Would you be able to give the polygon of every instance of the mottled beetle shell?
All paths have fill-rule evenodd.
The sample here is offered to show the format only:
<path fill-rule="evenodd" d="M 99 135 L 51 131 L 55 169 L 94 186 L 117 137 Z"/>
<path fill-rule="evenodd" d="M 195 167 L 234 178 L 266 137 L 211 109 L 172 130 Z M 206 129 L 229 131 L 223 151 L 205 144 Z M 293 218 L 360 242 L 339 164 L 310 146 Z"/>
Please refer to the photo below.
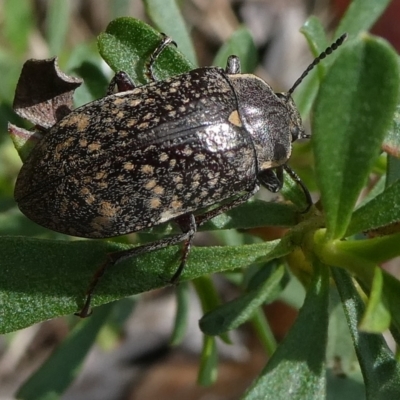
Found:
<path fill-rule="evenodd" d="M 74 110 L 50 129 L 29 155 L 19 174 L 15 190 L 15 197 L 22 212 L 35 222 L 53 230 L 71 235 L 90 238 L 101 238 L 121 235 L 157 225 L 183 214 L 195 212 L 254 188 L 259 171 L 284 163 L 290 155 L 291 142 L 290 127 L 297 123 L 286 110 L 282 114 L 282 107 L 289 107 L 278 99 L 267 84 L 253 75 L 228 75 L 218 67 L 196 69 L 185 74 L 105 97 Z M 241 107 L 241 96 L 247 96 L 246 107 Z M 276 135 L 272 138 L 270 124 L 274 124 Z"/>

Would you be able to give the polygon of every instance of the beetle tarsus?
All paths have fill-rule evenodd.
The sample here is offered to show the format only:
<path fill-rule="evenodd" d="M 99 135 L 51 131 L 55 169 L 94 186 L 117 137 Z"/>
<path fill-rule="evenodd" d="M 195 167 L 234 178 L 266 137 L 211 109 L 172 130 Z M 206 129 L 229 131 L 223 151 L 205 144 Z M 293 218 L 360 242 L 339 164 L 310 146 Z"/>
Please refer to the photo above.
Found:
<path fill-rule="evenodd" d="M 160 55 L 163 51 L 168 45 L 172 44 L 177 47 L 177 45 L 175 41 L 174 41 L 164 33 L 161 33 L 162 37 L 162 41 L 161 42 L 151 55 L 149 60 L 147 64 L 147 69 L 148 69 L 147 73 L 149 78 L 153 81 L 157 81 L 153 73 L 153 68 L 154 64 Z"/>

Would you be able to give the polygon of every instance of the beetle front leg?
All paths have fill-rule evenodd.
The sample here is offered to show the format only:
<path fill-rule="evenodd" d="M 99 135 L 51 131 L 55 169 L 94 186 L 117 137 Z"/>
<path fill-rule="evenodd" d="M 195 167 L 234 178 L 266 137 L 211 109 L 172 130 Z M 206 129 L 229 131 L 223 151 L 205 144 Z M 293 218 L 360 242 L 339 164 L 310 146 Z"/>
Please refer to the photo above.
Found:
<path fill-rule="evenodd" d="M 285 164 L 283 167 L 285 170 L 294 181 L 300 186 L 303 191 L 307 205 L 305 210 L 302 211 L 302 213 L 307 213 L 313 204 L 313 203 L 311 195 L 309 191 L 295 171 L 293 171 L 290 167 Z"/>
<path fill-rule="evenodd" d="M 135 88 L 136 86 L 129 76 L 125 72 L 121 71 L 118 71 L 114 76 L 109 85 L 106 95 L 110 95 L 114 93 L 115 86 L 117 86 L 118 92 L 123 92 L 131 90 Z"/>
<path fill-rule="evenodd" d="M 282 189 L 283 183 L 283 168 L 284 167 L 280 166 L 274 169 L 266 169 L 261 171 L 257 176 L 257 178 L 261 184 L 263 186 L 269 190 L 270 192 L 275 193 Z"/>

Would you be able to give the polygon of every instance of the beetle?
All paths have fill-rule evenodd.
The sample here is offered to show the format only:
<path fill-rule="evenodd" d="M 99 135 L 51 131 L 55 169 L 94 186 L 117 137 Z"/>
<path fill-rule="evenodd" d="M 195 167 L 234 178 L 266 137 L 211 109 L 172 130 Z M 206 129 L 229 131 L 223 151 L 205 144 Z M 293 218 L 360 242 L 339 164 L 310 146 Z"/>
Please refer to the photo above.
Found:
<path fill-rule="evenodd" d="M 19 173 L 15 188 L 15 198 L 21 211 L 30 219 L 47 228 L 70 235 L 87 238 L 106 238 L 143 230 L 170 221 L 177 223 L 183 233 L 131 249 L 111 253 L 96 273 L 87 291 L 85 304 L 77 315 L 84 317 L 89 314 L 91 298 L 98 281 L 107 268 L 127 258 L 183 242 L 181 261 L 171 281 L 177 281 L 185 265 L 193 238 L 198 227 L 217 215 L 245 202 L 256 193 L 261 185 L 275 193 L 283 186 L 283 168 L 301 185 L 311 206 L 309 193 L 296 175 L 286 164 L 291 154 L 292 141 L 310 137 L 305 133 L 300 116 L 291 95 L 303 78 L 315 65 L 344 42 L 343 35 L 315 60 L 287 93 L 275 93 L 267 83 L 255 75 L 241 73 L 239 57 L 229 56 L 225 70 L 215 67 L 203 67 L 158 82 L 153 78 L 152 67 L 158 56 L 172 41 L 165 36 L 148 62 L 148 74 L 153 79 L 151 83 L 136 88 L 124 72 L 118 72 L 111 82 L 106 96 L 73 110 L 50 128 L 29 155 Z M 113 93 L 116 84 L 119 92 Z"/>

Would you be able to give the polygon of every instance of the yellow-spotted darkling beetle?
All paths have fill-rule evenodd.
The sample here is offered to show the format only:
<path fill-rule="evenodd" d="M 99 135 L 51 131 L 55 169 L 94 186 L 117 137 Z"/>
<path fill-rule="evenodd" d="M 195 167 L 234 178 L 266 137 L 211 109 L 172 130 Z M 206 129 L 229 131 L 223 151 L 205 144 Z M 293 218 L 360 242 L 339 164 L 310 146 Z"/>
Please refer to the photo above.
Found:
<path fill-rule="evenodd" d="M 173 220 L 181 229 L 183 233 L 131 249 L 112 253 L 97 272 L 86 293 L 86 304 L 77 315 L 88 316 L 92 294 L 99 278 L 107 268 L 127 258 L 182 242 L 184 243 L 181 261 L 171 281 L 176 281 L 183 270 L 197 227 L 214 217 L 248 200 L 262 185 L 274 193 L 281 189 L 284 168 L 302 186 L 310 205 L 309 194 L 296 175 L 285 165 L 291 154 L 291 142 L 308 136 L 304 131 L 299 113 L 290 95 L 307 73 L 322 59 L 338 47 L 346 39 L 344 34 L 314 61 L 287 93 L 275 93 L 265 81 L 252 74 L 241 74 L 239 58 L 230 56 L 225 70 L 215 67 L 199 68 L 168 79 L 136 87 L 123 71 L 116 74 L 105 97 L 75 109 L 52 126 L 30 153 L 19 174 L 15 189 L 15 198 L 22 212 L 38 224 L 58 232 L 86 238 L 105 238 L 135 232 Z M 149 61 L 149 74 L 152 78 L 152 66 L 158 55 L 172 41 L 166 36 Z M 115 85 L 119 89 L 113 94 Z"/>

